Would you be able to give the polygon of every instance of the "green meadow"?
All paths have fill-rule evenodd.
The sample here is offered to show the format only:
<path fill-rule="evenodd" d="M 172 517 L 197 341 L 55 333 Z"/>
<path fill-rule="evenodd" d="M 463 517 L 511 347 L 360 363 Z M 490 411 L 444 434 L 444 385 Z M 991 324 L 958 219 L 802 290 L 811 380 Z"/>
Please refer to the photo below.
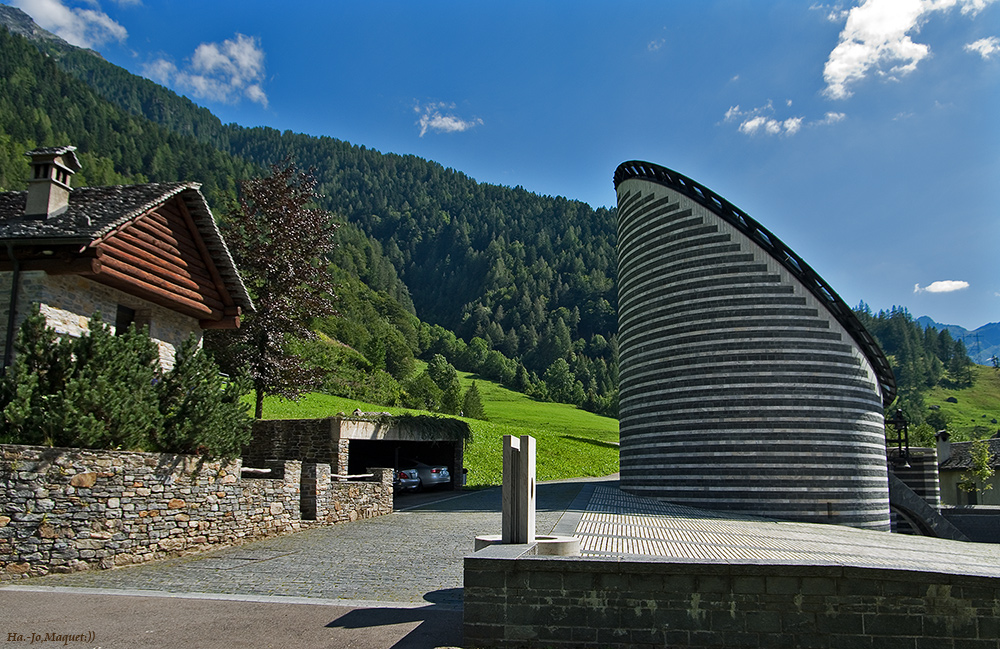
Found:
<path fill-rule="evenodd" d="M 459 418 L 469 423 L 474 437 L 465 447 L 465 467 L 468 471 L 468 487 L 498 485 L 502 482 L 502 439 L 504 435 L 532 435 L 537 441 L 536 472 L 539 481 L 578 477 L 607 475 L 618 471 L 618 421 L 581 410 L 570 405 L 535 401 L 524 395 L 466 373 L 458 372 L 464 391 L 475 380 L 489 421 Z M 289 401 L 274 397 L 265 398 L 264 419 L 322 418 L 355 411 L 424 414 L 439 416 L 432 413 L 395 407 L 388 407 L 317 393 L 310 393 L 298 401 Z"/>
<path fill-rule="evenodd" d="M 1000 426 L 993 421 L 1000 421 L 1000 370 L 989 366 L 972 365 L 974 383 L 970 388 L 952 389 L 939 386 L 930 389 L 924 396 L 925 407 L 938 406 L 948 419 L 948 431 L 953 435 L 952 441 L 967 441 L 991 436 L 1000 431 Z M 954 398 L 956 403 L 949 402 L 948 398 Z"/>

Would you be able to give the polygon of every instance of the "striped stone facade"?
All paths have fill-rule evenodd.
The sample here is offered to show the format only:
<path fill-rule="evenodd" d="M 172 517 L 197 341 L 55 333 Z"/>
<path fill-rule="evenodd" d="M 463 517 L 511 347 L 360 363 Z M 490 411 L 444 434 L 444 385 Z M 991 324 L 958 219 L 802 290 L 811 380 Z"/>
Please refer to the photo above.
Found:
<path fill-rule="evenodd" d="M 756 222 L 709 191 L 678 174 L 647 163 L 625 163 L 616 174 L 618 202 L 621 483 L 625 491 L 698 508 L 738 511 L 787 520 L 834 523 L 888 531 L 889 511 L 882 401 L 895 388 L 884 357 L 836 295 L 796 256 Z"/>

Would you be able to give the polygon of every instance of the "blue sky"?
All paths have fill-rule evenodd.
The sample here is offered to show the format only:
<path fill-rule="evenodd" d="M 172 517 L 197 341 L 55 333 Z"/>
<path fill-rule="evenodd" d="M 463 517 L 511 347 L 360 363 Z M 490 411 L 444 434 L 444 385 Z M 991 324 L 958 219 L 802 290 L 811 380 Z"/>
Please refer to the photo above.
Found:
<path fill-rule="evenodd" d="M 1000 0 L 873 0 L 839 3 L 732 0 L 685 2 L 307 2 L 275 4 L 249 0 L 5 0 L 29 13 L 42 26 L 138 74 L 147 76 L 209 108 L 224 121 L 329 136 L 379 150 L 425 157 L 484 181 L 609 206 L 615 203 L 612 174 L 620 162 L 637 158 L 670 167 L 702 183 L 745 210 L 793 248 L 853 306 L 863 299 L 876 310 L 902 304 L 914 314 L 972 329 L 1000 318 Z"/>

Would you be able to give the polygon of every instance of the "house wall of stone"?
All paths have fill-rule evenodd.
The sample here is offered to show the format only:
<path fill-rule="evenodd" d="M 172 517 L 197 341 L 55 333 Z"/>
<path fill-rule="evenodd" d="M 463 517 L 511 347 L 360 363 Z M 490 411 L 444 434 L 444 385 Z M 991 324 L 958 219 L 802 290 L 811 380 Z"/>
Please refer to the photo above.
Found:
<path fill-rule="evenodd" d="M 15 327 L 19 327 L 29 312 L 32 304 L 37 302 L 50 327 L 60 334 L 78 337 L 89 331 L 89 318 L 98 311 L 105 323 L 114 327 L 118 304 L 136 310 L 136 325 L 148 324 L 150 337 L 157 343 L 162 366 L 167 370 L 173 366 L 175 349 L 194 333 L 200 345 L 203 333 L 198 320 L 80 276 L 72 275 L 49 275 L 42 271 L 21 272 Z M 0 326 L 6 330 L 13 272 L 2 272 L 0 276 Z"/>
<path fill-rule="evenodd" d="M 624 491 L 699 508 L 738 511 L 787 520 L 836 523 L 871 529 L 889 530 L 889 507 L 881 392 L 873 367 L 837 318 L 804 285 L 758 243 L 711 210 L 665 186 L 644 179 L 627 179 L 618 185 L 621 484 Z"/>
<path fill-rule="evenodd" d="M 286 461 L 273 465 L 275 478 L 242 478 L 241 461 L 208 460 L 195 456 L 6 445 L 0 445 L 0 580 L 93 568 L 107 568 L 159 559 L 296 531 L 313 526 L 344 522 L 392 513 L 392 470 L 376 468 L 373 482 L 331 482 L 329 465 L 307 465 L 305 474 L 320 477 L 311 485 L 303 478 L 302 462 Z M 310 492 L 306 507 L 313 515 L 303 517 L 302 485 Z"/>

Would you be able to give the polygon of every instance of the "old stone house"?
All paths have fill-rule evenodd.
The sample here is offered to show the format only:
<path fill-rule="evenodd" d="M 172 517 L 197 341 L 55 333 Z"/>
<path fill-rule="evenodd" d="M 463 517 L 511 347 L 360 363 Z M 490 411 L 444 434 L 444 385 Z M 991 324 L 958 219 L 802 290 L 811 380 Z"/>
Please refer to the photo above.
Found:
<path fill-rule="evenodd" d="M 239 327 L 240 314 L 254 308 L 198 183 L 187 182 L 155 183 L 124 186 L 70 188 L 71 176 L 81 168 L 72 146 L 63 146 L 29 151 L 33 173 L 27 191 L 0 193 L 0 326 L 4 327 L 4 367 L 12 361 L 14 333 L 35 302 L 57 333 L 78 336 L 89 329 L 89 318 L 96 312 L 117 330 L 132 324 L 148 326 L 151 337 L 158 343 L 162 366 L 172 367 L 175 348 L 192 334 L 200 339 L 204 329 Z"/>

